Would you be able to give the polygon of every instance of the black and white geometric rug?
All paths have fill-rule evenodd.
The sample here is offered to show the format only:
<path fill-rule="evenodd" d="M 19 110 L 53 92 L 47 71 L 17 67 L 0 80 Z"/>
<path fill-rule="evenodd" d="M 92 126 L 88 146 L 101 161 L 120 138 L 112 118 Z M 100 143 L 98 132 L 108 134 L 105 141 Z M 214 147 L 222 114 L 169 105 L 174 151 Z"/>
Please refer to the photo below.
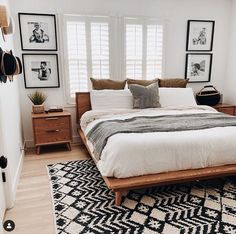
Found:
<path fill-rule="evenodd" d="M 236 233 L 236 177 L 218 179 L 214 180 L 173 185 L 167 186 L 163 186 L 141 190 L 130 191 L 123 200 L 122 206 L 118 207 L 114 206 L 114 194 L 106 186 L 100 174 L 92 160 L 78 161 L 54 164 L 48 166 L 53 197 L 57 232 L 61 234 L 94 233 L 142 233 L 146 234 L 167 233 L 167 234 L 184 233 Z"/>

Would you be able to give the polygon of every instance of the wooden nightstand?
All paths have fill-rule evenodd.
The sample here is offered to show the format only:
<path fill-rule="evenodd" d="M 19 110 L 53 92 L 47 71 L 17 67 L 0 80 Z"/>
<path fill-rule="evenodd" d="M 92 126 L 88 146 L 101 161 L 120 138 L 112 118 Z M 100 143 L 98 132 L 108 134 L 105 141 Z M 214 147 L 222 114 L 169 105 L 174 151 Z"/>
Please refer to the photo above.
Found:
<path fill-rule="evenodd" d="M 68 150 L 72 150 L 70 144 L 72 139 L 71 124 L 71 115 L 68 111 L 64 111 L 62 112 L 49 113 L 37 114 L 32 114 L 33 131 L 34 135 L 34 141 L 36 148 L 36 153 L 40 155 L 40 147 L 42 146 L 54 144 L 60 144 L 64 143 L 67 144 Z"/>
<path fill-rule="evenodd" d="M 215 106 L 211 106 L 214 108 L 218 111 L 223 113 L 232 115 L 236 115 L 236 106 L 227 104 L 219 104 Z"/>

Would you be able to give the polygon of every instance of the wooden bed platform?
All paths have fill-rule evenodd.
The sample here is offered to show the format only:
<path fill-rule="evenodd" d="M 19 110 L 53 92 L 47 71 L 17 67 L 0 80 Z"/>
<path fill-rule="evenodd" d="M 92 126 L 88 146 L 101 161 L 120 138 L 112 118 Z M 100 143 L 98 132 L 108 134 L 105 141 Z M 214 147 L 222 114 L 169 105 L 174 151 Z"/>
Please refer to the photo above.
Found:
<path fill-rule="evenodd" d="M 178 171 L 146 175 L 120 179 L 112 177 L 103 177 L 104 180 L 108 188 L 115 192 L 115 205 L 120 206 L 122 198 L 122 192 L 140 188 L 151 187 L 159 185 L 172 184 L 191 181 L 198 180 L 210 179 L 218 177 L 231 176 L 236 174 L 236 164 L 231 164 L 233 165 L 228 165 L 212 167 L 197 169 L 193 169 Z M 76 104 L 77 122 L 79 125 L 82 114 L 91 109 L 90 98 L 89 93 L 76 93 Z M 88 147 L 83 131 L 82 131 L 79 126 L 78 131 L 80 136 L 83 142 L 87 148 L 91 156 L 92 154 Z"/>

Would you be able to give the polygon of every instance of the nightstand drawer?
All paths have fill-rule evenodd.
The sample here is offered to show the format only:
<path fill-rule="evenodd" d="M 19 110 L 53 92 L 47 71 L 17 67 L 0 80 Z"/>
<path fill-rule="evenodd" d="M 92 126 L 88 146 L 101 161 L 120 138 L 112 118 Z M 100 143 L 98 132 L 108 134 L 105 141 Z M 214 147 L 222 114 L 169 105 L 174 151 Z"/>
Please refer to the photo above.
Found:
<path fill-rule="evenodd" d="M 52 128 L 50 129 L 41 129 L 41 130 L 36 132 L 35 137 L 35 145 L 44 143 L 43 144 L 55 142 L 68 141 L 70 141 L 71 138 L 70 133 L 70 129 L 62 129 Z"/>
<path fill-rule="evenodd" d="M 63 117 L 52 117 L 42 118 L 34 119 L 35 128 L 36 132 L 44 130 L 57 129 L 61 130 L 64 129 L 68 129 L 70 128 L 69 119 L 70 117 L 65 116 Z"/>

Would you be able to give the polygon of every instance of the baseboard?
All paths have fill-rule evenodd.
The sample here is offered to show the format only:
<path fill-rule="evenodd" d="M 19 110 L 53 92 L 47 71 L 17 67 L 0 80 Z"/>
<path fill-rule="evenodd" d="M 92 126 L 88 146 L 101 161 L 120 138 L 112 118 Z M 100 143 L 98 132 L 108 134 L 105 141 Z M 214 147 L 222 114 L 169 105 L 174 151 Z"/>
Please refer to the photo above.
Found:
<path fill-rule="evenodd" d="M 83 145 L 83 143 L 80 137 L 81 136 L 76 135 L 78 136 L 73 136 L 73 144 L 82 145 Z"/>
<path fill-rule="evenodd" d="M 26 145 L 26 149 L 31 148 L 35 147 L 34 146 L 34 142 L 31 138 L 30 140 L 25 140 Z"/>
<path fill-rule="evenodd" d="M 16 193 L 19 182 L 22 169 L 23 165 L 23 161 L 25 153 L 25 149 L 24 151 L 26 144 L 26 142 L 24 142 L 22 149 L 21 147 L 21 152 L 18 166 L 16 172 L 16 174 L 12 182 L 12 199 L 11 204 L 8 204 L 8 208 L 12 208 L 14 204 L 16 197 Z"/>

